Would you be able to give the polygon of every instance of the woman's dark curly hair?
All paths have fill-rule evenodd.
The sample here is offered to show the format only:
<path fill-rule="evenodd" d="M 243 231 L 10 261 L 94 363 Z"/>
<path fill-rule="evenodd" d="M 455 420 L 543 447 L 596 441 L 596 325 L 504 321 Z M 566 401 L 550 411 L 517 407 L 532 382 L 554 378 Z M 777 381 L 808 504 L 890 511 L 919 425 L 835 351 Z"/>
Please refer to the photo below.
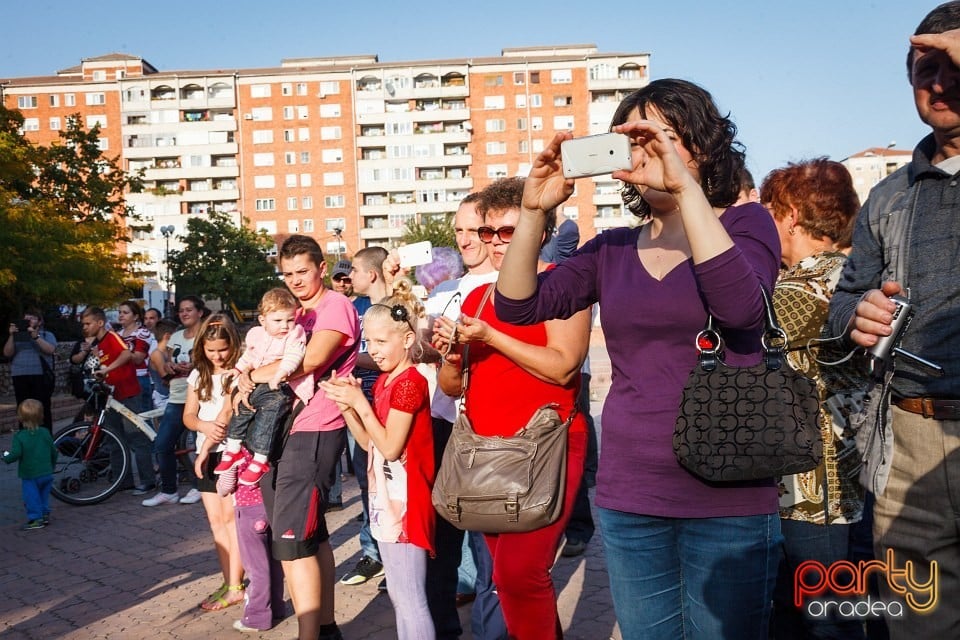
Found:
<path fill-rule="evenodd" d="M 676 133 L 699 167 L 701 186 L 710 204 L 715 207 L 727 207 L 736 202 L 740 188 L 740 176 L 745 164 L 744 146 L 736 140 L 737 128 L 728 116 L 721 115 L 710 93 L 692 82 L 676 79 L 661 79 L 653 82 L 627 96 L 620 104 L 612 119 L 611 127 L 627 122 L 630 112 L 637 108 L 644 119 L 650 117 L 649 109 L 654 109 Z M 625 206 L 644 221 L 650 217 L 651 210 L 635 185 L 625 184 L 620 192 Z"/>

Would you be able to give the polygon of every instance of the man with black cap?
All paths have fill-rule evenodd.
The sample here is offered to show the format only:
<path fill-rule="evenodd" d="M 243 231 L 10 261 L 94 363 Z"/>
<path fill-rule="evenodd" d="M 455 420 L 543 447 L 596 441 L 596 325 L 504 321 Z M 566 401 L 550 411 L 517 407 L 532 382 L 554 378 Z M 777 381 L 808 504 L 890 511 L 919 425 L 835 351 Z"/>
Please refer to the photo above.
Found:
<path fill-rule="evenodd" d="M 353 301 L 356 297 L 353 288 L 352 280 L 350 274 L 352 266 L 350 260 L 339 260 L 333 268 L 331 276 L 332 290 L 341 293 Z"/>

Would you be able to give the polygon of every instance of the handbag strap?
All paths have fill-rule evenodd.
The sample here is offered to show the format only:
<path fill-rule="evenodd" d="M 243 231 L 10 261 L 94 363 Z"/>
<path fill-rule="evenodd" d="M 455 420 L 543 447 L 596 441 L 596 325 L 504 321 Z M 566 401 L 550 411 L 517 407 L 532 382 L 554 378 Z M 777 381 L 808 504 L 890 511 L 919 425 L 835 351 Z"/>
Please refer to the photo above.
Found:
<path fill-rule="evenodd" d="M 464 347 L 462 354 L 461 365 L 461 393 L 458 402 L 461 413 L 465 407 L 465 395 L 469 382 L 469 367 L 468 363 L 469 357 L 469 342 Z M 481 300 L 474 317 L 479 318 L 484 307 L 494 291 L 495 284 L 490 283 Z"/>
<path fill-rule="evenodd" d="M 761 285 L 761 293 L 765 309 L 765 325 L 761 340 L 765 365 L 768 370 L 778 370 L 783 365 L 787 340 L 787 336 L 784 330 L 778 324 L 773 306 L 765 287 Z M 713 371 L 723 360 L 723 340 L 719 329 L 712 315 L 708 313 L 705 329 L 697 334 L 695 342 L 698 353 L 699 365 L 706 371 Z"/>

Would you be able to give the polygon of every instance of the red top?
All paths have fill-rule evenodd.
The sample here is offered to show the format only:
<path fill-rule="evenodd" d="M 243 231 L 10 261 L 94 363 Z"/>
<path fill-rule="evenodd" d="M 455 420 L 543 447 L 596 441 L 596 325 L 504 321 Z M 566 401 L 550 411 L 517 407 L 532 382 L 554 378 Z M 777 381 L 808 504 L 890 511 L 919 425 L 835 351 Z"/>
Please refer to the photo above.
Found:
<path fill-rule="evenodd" d="M 566 419 L 575 406 L 580 382 L 579 375 L 567 385 L 563 386 L 542 381 L 484 342 L 470 342 L 468 356 L 469 376 L 466 394 L 466 412 L 476 433 L 483 436 L 512 436 L 523 427 L 536 410 L 549 403 L 557 403 L 560 417 Z M 492 294 L 482 309 L 479 317 L 493 328 L 521 341 L 538 346 L 546 346 L 547 342 L 545 323 L 523 326 L 506 323 L 496 318 Z M 474 316 L 487 288 L 482 286 L 471 291 L 462 305 L 462 314 Z M 586 431 L 586 422 L 582 415 L 576 416 L 570 427 L 570 433 Z"/>
<path fill-rule="evenodd" d="M 135 366 L 138 376 L 143 376 L 148 375 L 148 361 L 147 357 L 149 354 L 151 333 L 144 327 L 138 327 L 134 332 L 128 335 L 120 335 L 131 352 L 144 354 L 145 358 L 139 366 Z"/>
<path fill-rule="evenodd" d="M 404 451 L 398 460 L 389 463 L 371 442 L 368 470 L 371 530 L 377 541 L 410 543 L 427 550 L 431 556 L 435 555 L 434 537 L 435 513 L 431 498 L 432 487 L 435 479 L 435 468 L 428 382 L 412 365 L 387 384 L 388 373 L 381 374 L 373 388 L 375 414 L 382 424 L 386 423 L 388 412 L 393 409 L 414 415 Z"/>
<path fill-rule="evenodd" d="M 140 386 L 136 376 L 136 368 L 131 359 L 127 364 L 110 371 L 106 377 L 106 382 L 114 387 L 114 398 L 118 400 L 126 399 L 140 394 Z M 125 342 L 116 332 L 109 331 L 97 342 L 98 356 L 100 366 L 109 366 L 124 352 L 129 350 Z"/>

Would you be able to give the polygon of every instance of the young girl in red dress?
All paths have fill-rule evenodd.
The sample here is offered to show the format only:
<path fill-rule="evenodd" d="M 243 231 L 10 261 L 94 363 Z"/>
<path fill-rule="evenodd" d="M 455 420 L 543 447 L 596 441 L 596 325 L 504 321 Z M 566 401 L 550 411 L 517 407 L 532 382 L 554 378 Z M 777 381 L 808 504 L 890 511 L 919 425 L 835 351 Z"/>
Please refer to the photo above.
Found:
<path fill-rule="evenodd" d="M 435 474 L 428 383 L 416 369 L 411 351 L 419 347 L 417 324 L 423 307 L 410 290 L 410 282 L 400 281 L 395 286 L 395 294 L 370 307 L 364 315 L 363 329 L 369 354 L 383 372 L 373 387 L 374 405 L 370 405 L 363 394 L 359 380 L 351 376 L 338 377 L 335 373 L 321 385 L 328 397 L 337 402 L 358 444 L 369 452 L 368 468 L 371 532 L 378 542 L 388 582 L 388 591 L 395 610 L 398 640 L 435 638 L 435 633 L 426 598 L 426 570 L 428 554 L 434 555 L 434 511 L 430 496 Z"/>

